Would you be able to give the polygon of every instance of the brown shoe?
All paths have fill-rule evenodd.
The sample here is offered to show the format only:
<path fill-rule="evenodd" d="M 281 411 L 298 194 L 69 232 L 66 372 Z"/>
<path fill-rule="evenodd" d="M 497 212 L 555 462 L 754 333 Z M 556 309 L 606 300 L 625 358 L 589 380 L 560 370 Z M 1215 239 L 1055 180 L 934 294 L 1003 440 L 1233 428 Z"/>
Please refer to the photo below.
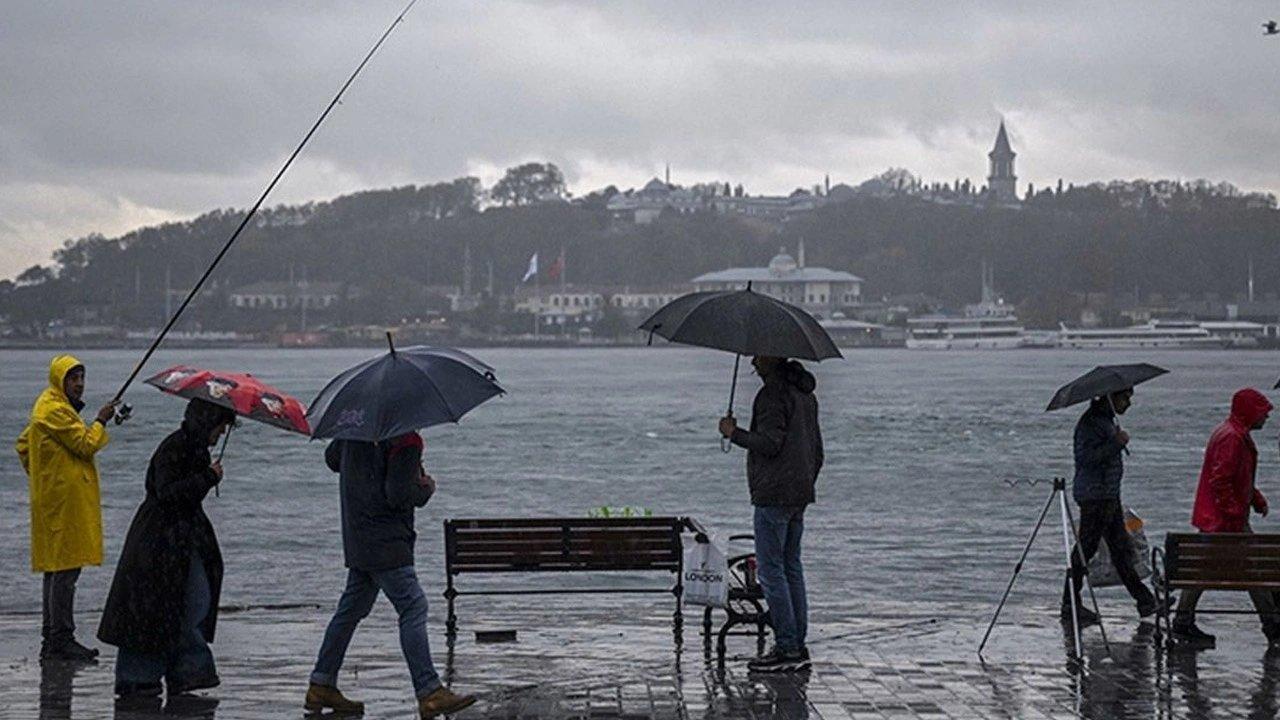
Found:
<path fill-rule="evenodd" d="M 363 714 L 365 704 L 346 698 L 336 687 L 332 687 L 310 683 L 304 702 L 304 710 L 310 713 L 319 713 L 326 709 L 343 714 Z"/>
<path fill-rule="evenodd" d="M 419 713 L 421 720 L 428 720 L 439 715 L 455 713 L 470 706 L 476 702 L 476 697 L 469 695 L 459 695 L 454 693 L 446 687 L 441 687 L 427 696 L 420 698 L 418 702 Z"/>

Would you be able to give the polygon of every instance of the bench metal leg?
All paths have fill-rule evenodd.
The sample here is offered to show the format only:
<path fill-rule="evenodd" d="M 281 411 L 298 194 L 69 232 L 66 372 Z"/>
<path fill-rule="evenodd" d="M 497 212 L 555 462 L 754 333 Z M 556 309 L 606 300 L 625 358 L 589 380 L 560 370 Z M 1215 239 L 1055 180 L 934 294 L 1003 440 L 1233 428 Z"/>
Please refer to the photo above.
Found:
<path fill-rule="evenodd" d="M 671 591 L 675 598 L 675 609 L 673 617 L 673 630 L 674 640 L 677 646 L 682 645 L 683 641 L 683 621 L 682 598 L 683 588 L 682 584 L 677 584 Z"/>
<path fill-rule="evenodd" d="M 447 635 L 451 638 L 456 635 L 457 625 L 457 620 L 455 612 L 455 600 L 457 593 L 453 586 L 451 576 L 444 594 L 447 604 L 447 610 L 446 629 Z"/>
<path fill-rule="evenodd" d="M 713 607 L 707 606 L 704 610 L 703 617 L 703 621 L 704 655 L 709 657 L 711 650 L 713 628 Z"/>
<path fill-rule="evenodd" d="M 723 660 L 727 652 L 727 635 L 736 622 L 731 614 L 718 632 L 716 649 L 718 659 Z"/>

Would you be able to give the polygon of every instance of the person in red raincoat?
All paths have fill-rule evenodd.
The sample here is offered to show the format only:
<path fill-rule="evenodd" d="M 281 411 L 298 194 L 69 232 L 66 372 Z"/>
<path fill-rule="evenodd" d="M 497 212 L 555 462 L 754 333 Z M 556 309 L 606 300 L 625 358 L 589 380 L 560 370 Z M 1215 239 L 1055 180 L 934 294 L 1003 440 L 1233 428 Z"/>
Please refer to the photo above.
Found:
<path fill-rule="evenodd" d="M 1264 426 L 1273 407 L 1272 403 L 1258 390 L 1247 388 L 1239 391 L 1233 396 L 1230 416 L 1213 431 L 1206 448 L 1193 509 L 1192 524 L 1204 533 L 1252 533 L 1249 523 L 1250 509 L 1265 517 L 1269 510 L 1266 497 L 1254 486 L 1258 453 L 1250 432 Z M 1173 626 L 1173 633 L 1182 639 L 1211 645 L 1216 638 L 1195 626 L 1195 609 L 1202 591 L 1188 590 L 1181 594 Z M 1261 618 L 1264 632 L 1271 644 L 1280 643 L 1280 616 L 1276 615 L 1277 604 L 1273 593 L 1266 591 L 1250 591 L 1250 597 Z"/>

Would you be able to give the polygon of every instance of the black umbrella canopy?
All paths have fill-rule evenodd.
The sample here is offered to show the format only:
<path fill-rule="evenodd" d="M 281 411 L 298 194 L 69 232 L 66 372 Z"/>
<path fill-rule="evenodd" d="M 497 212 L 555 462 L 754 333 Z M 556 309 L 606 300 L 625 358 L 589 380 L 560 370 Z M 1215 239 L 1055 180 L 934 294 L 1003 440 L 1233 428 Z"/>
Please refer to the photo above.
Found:
<path fill-rule="evenodd" d="M 1045 410 L 1052 411 L 1090 400 L 1105 395 L 1130 389 L 1141 383 L 1169 372 L 1168 370 L 1146 363 L 1098 366 L 1087 373 L 1059 388 Z"/>
<path fill-rule="evenodd" d="M 812 316 L 800 308 L 753 291 L 749 287 L 745 290 L 696 292 L 679 297 L 659 310 L 638 328 L 677 343 L 712 348 L 744 355 L 796 358 L 817 361 L 828 358 L 843 357 L 827 333 Z"/>
<path fill-rule="evenodd" d="M 369 441 L 378 441 L 441 423 L 454 423 L 478 405 L 505 392 L 496 381 L 491 367 L 465 353 L 452 348 L 416 346 L 392 351 L 346 370 L 331 381 L 312 402 L 307 414 L 312 430 L 312 438 L 333 438 Z"/>

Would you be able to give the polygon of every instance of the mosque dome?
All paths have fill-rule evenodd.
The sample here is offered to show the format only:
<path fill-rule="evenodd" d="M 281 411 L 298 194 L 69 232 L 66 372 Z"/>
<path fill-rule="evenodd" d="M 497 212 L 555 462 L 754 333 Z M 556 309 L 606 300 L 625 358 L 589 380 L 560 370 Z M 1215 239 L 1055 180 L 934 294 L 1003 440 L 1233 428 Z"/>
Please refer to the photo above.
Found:
<path fill-rule="evenodd" d="M 768 267 L 769 272 L 776 276 L 780 276 L 790 274 L 796 271 L 798 266 L 796 261 L 791 255 L 787 253 L 785 247 L 779 249 L 779 253 L 770 260 Z"/>

